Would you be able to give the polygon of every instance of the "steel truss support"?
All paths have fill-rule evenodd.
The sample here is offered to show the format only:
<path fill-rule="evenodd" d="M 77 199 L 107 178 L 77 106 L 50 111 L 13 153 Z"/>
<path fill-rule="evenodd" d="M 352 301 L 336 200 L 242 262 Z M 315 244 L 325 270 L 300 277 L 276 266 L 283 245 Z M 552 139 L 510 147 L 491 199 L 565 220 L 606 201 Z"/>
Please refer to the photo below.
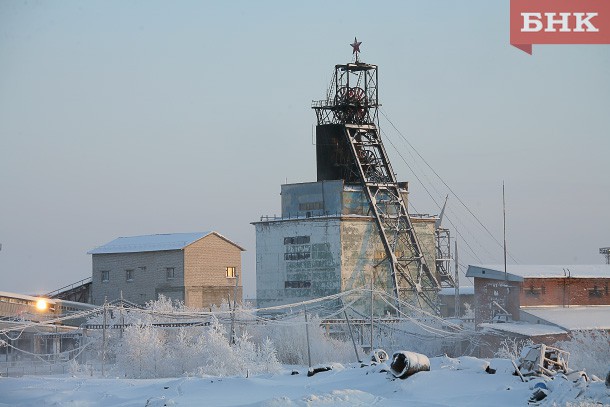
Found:
<path fill-rule="evenodd" d="M 442 228 L 438 228 L 435 230 L 436 246 L 436 271 L 440 281 L 439 281 L 442 287 L 451 288 L 455 287 L 456 282 L 450 271 L 450 263 L 452 259 L 450 248 L 450 233 L 448 229 Z"/>
<path fill-rule="evenodd" d="M 367 197 L 380 232 L 380 236 L 386 252 L 386 259 L 389 261 L 394 294 L 397 299 L 404 300 L 415 295 L 420 305 L 422 301 L 435 312 L 439 313 L 439 307 L 435 297 L 440 285 L 434 274 L 427 265 L 402 196 L 386 152 L 375 124 L 346 124 L 344 130 L 355 164 L 352 168 L 356 171 Z"/>

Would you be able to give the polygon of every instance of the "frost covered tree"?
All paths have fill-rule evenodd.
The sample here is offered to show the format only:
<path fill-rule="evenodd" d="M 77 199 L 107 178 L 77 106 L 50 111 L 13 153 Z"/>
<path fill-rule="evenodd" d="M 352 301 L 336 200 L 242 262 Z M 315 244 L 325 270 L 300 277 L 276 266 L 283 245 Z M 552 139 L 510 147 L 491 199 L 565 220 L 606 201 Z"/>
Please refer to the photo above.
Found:
<path fill-rule="evenodd" d="M 589 330 L 587 331 L 572 331 L 569 340 L 557 342 L 556 346 L 566 351 L 570 352 L 569 364 L 572 369 L 579 370 L 586 370 L 587 373 L 595 375 L 603 379 L 609 371 L 610 367 L 610 332 L 603 330 Z"/>
<path fill-rule="evenodd" d="M 494 353 L 495 357 L 500 358 L 515 360 L 517 360 L 521 357 L 522 351 L 525 346 L 529 346 L 533 345 L 533 341 L 530 339 L 522 339 L 514 338 L 509 337 L 501 341 L 499 349 Z"/>
<path fill-rule="evenodd" d="M 281 369 L 273 343 L 269 338 L 263 338 L 263 342 L 255 343 L 246 329 L 242 329 L 233 342 L 225 326 L 217 317 L 211 315 L 208 327 L 199 324 L 183 326 L 179 328 L 167 326 L 169 322 L 183 321 L 188 317 L 201 322 L 201 312 L 193 313 L 181 303 L 172 303 L 169 299 L 162 297 L 157 301 L 148 303 L 145 310 L 112 308 L 106 311 L 106 329 L 93 331 L 90 336 L 91 354 L 101 362 L 102 356 L 113 374 L 136 378 L 167 377 L 186 375 L 209 375 L 220 376 L 274 373 Z M 102 314 L 91 318 L 90 323 L 103 324 L 104 318 Z M 105 330 L 105 340 L 101 337 Z"/>

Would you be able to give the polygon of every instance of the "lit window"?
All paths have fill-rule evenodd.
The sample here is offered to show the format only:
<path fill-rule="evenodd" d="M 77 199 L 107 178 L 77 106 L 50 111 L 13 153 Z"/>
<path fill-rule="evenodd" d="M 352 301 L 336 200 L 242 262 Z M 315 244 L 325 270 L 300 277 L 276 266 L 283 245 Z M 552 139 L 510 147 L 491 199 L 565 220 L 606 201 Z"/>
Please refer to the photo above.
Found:
<path fill-rule="evenodd" d="M 128 269 L 130 270 L 126 270 L 126 281 L 131 282 L 129 281 L 133 281 L 133 269 Z"/>
<path fill-rule="evenodd" d="M 104 282 L 108 282 L 109 280 L 109 271 L 101 271 L 101 281 Z"/>
<path fill-rule="evenodd" d="M 226 270 L 226 274 L 227 278 L 236 278 L 236 268 L 234 267 L 227 267 Z"/>
<path fill-rule="evenodd" d="M 173 280 L 175 277 L 175 268 L 171 267 L 173 268 L 166 268 L 166 276 L 167 280 Z"/>

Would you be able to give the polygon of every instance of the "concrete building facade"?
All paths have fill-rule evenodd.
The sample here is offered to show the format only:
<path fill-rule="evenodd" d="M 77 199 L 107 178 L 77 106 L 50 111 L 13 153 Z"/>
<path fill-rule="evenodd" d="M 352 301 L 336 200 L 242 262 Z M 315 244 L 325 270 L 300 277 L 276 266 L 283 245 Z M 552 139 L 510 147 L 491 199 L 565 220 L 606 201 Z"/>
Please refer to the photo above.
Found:
<path fill-rule="evenodd" d="M 214 304 L 219 305 L 224 300 L 242 300 L 242 277 L 241 254 L 243 248 L 216 232 L 211 232 L 164 234 L 118 238 L 89 252 L 92 256 L 92 274 L 91 291 L 92 303 L 97 305 L 120 298 L 139 304 L 158 299 L 159 295 L 184 302 L 187 306 L 197 308 L 208 308 Z"/>
<path fill-rule="evenodd" d="M 392 294 L 392 282 L 384 247 L 381 241 L 377 224 L 369 212 L 369 203 L 361 187 L 353 184 L 347 184 L 342 180 L 326 180 L 317 182 L 281 185 L 281 204 L 282 212 L 279 217 L 262 217 L 260 221 L 254 223 L 256 235 L 257 305 L 262 307 L 291 303 L 330 295 L 356 288 L 369 288 L 372 280 L 375 288 Z M 417 233 L 428 265 L 435 273 L 436 242 L 435 237 L 435 217 L 418 216 L 411 218 Z M 408 183 L 401 183 L 403 199 L 407 202 Z M 375 306 L 377 312 L 384 313 L 388 305 L 381 303 Z"/>

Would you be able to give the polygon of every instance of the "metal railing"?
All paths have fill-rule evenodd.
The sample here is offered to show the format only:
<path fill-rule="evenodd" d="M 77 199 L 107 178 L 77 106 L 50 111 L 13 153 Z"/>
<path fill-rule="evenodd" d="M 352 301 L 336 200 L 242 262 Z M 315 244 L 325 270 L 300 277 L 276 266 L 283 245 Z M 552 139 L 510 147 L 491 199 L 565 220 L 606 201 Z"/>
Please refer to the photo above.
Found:
<path fill-rule="evenodd" d="M 92 281 L 92 277 L 88 277 L 86 278 L 78 281 L 74 283 L 70 284 L 58 289 L 45 294 L 43 296 L 51 298 L 55 295 L 56 295 L 62 292 L 70 290 L 88 283 Z"/>
<path fill-rule="evenodd" d="M 73 362 L 64 360 L 53 362 L 23 360 L 18 361 L 0 361 L 0 377 L 20 377 L 26 375 L 53 375 L 74 374 L 74 368 L 76 365 L 80 372 L 88 372 L 92 375 L 97 374 L 94 372 L 101 372 L 101 362 L 86 362 L 82 364 L 75 365 Z"/>

